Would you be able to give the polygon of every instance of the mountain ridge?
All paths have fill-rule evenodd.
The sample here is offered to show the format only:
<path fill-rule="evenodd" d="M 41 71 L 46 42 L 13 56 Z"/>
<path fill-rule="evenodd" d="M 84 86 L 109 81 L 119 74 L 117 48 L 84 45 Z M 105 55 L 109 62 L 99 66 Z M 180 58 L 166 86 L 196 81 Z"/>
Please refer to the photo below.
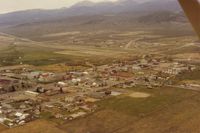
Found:
<path fill-rule="evenodd" d="M 51 21 L 52 20 L 70 17 L 75 16 L 92 15 L 105 14 L 109 13 L 114 14 L 124 12 L 153 12 L 161 10 L 165 10 L 174 11 L 180 10 L 178 3 L 172 0 L 166 2 L 166 1 L 155 0 L 142 3 L 138 3 L 133 0 L 120 0 L 122 1 L 114 2 L 102 2 L 96 3 L 90 2 L 89 7 L 87 2 L 78 3 L 69 8 L 65 8 L 57 9 L 50 10 L 36 9 L 21 11 L 14 12 L 0 15 L 0 26 L 3 25 L 16 25 L 24 23 L 37 22 L 47 20 Z"/>
<path fill-rule="evenodd" d="M 20 11 L 8 14 L 0 15 L 0 31 L 6 33 L 29 38 L 33 38 L 41 36 L 45 34 L 70 31 L 75 30 L 81 30 L 85 31 L 103 29 L 101 30 L 113 29 L 111 30 L 133 29 L 136 27 L 143 27 L 149 24 L 162 27 L 161 24 L 166 23 L 187 23 L 187 20 L 182 12 L 180 7 L 177 2 L 173 0 L 165 1 L 156 0 L 138 3 L 133 0 L 121 0 L 117 2 L 110 2 L 90 3 L 86 2 L 78 3 L 70 8 L 64 8 L 52 10 L 40 10 L 36 9 L 34 10 Z"/>

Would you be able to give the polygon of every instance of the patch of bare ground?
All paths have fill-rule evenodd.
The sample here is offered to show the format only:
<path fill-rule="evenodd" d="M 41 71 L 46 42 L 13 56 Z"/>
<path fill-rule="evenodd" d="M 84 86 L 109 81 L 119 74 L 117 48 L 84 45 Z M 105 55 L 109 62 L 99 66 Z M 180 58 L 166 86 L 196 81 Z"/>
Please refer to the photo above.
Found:
<path fill-rule="evenodd" d="M 152 96 L 150 94 L 141 92 L 133 92 L 127 96 L 130 96 L 128 97 L 137 98 L 146 98 Z"/>

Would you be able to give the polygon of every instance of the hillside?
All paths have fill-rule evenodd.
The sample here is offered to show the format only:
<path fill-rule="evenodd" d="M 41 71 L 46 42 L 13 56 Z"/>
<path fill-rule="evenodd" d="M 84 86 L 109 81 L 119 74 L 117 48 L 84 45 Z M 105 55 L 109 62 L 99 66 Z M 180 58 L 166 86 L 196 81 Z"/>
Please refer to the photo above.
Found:
<path fill-rule="evenodd" d="M 53 10 L 37 10 L 39 9 L 32 10 L 22 11 L 0 15 L 0 31 L 6 33 L 35 40 L 39 40 L 37 38 L 46 34 L 57 33 L 72 31 L 83 31 L 106 30 L 133 30 L 136 28 L 144 28 L 148 27 L 147 24 L 151 24 L 154 29 L 156 29 L 155 27 L 162 28 L 166 27 L 160 24 L 168 25 L 168 23 L 172 24 L 177 23 L 181 23 L 186 24 L 187 20 L 182 12 L 180 13 L 181 10 L 177 2 L 173 0 L 165 1 L 156 0 L 147 2 L 136 2 L 133 0 L 121 0 L 117 2 L 106 2 L 96 3 L 85 1 L 76 4 L 69 8 L 65 8 Z"/>
<path fill-rule="evenodd" d="M 125 12 L 153 12 L 163 10 L 174 11 L 178 11 L 180 10 L 179 6 L 177 2 L 173 0 L 165 1 L 155 0 L 150 2 L 138 3 L 133 0 L 120 0 L 117 2 L 108 2 L 94 3 L 85 1 L 83 2 L 78 3 L 69 8 L 64 8 L 52 10 L 40 10 L 38 9 L 21 11 L 10 13 L 0 15 L 0 25 L 3 26 L 17 25 L 20 24 L 38 22 L 43 21 L 47 21 L 58 19 L 64 19 L 71 16 L 89 15 L 106 14 Z"/>
<path fill-rule="evenodd" d="M 172 22 L 183 23 L 187 23 L 187 21 L 186 17 L 185 17 L 183 12 L 178 12 L 164 11 L 160 11 L 158 12 L 154 12 L 154 13 L 142 16 L 138 19 L 140 23 L 150 23 L 154 24 L 157 23 L 155 24 L 160 23 L 168 23 Z"/>

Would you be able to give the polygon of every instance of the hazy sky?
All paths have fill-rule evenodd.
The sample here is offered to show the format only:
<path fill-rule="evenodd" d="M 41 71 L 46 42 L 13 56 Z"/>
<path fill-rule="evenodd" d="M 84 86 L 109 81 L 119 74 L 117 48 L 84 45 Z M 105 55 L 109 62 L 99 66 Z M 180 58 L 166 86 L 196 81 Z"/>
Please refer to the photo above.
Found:
<path fill-rule="evenodd" d="M 33 9 L 37 8 L 46 9 L 52 9 L 56 8 L 67 7 L 72 5 L 78 2 L 83 1 L 84 0 L 0 0 L 0 13 L 4 13 L 20 10 Z M 117 1 L 115 0 L 90 0 L 94 2 L 107 1 Z"/>

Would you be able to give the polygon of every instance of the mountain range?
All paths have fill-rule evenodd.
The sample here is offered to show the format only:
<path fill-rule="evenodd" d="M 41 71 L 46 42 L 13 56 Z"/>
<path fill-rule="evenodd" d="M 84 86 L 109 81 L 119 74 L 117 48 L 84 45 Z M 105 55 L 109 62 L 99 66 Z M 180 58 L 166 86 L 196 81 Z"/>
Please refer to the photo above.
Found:
<path fill-rule="evenodd" d="M 39 35 L 43 34 L 48 33 L 60 32 L 68 30 L 79 30 L 83 28 L 85 29 L 102 28 L 100 29 L 114 28 L 118 27 L 122 25 L 129 27 L 135 24 L 150 24 L 167 23 L 176 22 L 183 23 L 187 23 L 187 20 L 184 15 L 177 1 L 175 0 L 156 0 L 137 2 L 134 0 L 120 0 L 116 2 L 103 2 L 95 3 L 88 1 L 83 1 L 76 4 L 68 8 L 64 8 L 51 10 L 47 10 L 37 9 L 21 11 L 13 12 L 5 14 L 0 14 L 0 31 L 21 36 L 34 36 L 35 34 Z"/>

